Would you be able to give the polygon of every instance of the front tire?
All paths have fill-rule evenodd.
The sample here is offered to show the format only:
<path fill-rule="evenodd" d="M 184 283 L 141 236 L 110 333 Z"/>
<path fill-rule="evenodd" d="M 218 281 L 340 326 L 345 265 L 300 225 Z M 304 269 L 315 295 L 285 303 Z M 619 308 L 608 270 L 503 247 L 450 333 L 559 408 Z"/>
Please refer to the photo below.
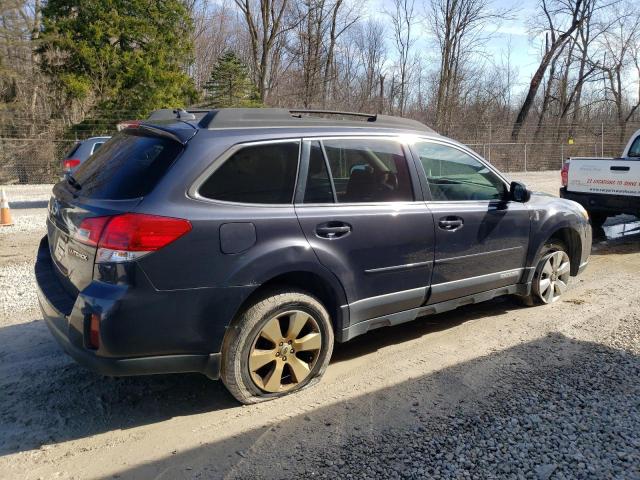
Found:
<path fill-rule="evenodd" d="M 251 404 L 283 396 L 315 383 L 326 370 L 333 349 L 334 337 L 331 322 L 327 311 L 320 301 L 307 293 L 296 290 L 281 290 L 261 296 L 239 315 L 230 327 L 223 345 L 221 379 L 234 397 L 243 404 Z"/>
<path fill-rule="evenodd" d="M 539 256 L 533 281 L 531 294 L 525 298 L 525 303 L 528 305 L 548 304 L 556 302 L 567 289 L 571 268 L 570 259 L 567 252 L 567 247 L 562 243 L 558 241 L 549 241 L 543 247 Z"/>

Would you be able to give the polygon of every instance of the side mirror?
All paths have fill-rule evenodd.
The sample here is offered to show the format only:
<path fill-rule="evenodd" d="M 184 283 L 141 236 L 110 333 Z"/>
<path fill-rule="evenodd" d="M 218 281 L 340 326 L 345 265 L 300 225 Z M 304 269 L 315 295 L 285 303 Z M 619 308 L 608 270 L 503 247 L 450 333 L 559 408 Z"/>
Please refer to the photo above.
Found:
<path fill-rule="evenodd" d="M 525 203 L 530 200 L 531 193 L 523 183 L 513 181 L 515 182 L 511 182 L 509 194 L 510 194 L 510 199 L 516 202 Z"/>

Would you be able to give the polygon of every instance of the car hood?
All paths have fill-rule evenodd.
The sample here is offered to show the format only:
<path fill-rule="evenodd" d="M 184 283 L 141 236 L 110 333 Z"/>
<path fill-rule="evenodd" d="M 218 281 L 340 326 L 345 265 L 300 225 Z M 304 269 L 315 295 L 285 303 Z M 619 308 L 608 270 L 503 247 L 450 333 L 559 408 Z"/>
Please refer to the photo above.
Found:
<path fill-rule="evenodd" d="M 571 200 L 565 199 L 543 192 L 532 192 L 528 205 L 535 211 L 545 212 L 546 216 L 550 214 L 569 215 L 575 215 L 585 222 L 587 222 L 584 208 L 578 203 Z"/>

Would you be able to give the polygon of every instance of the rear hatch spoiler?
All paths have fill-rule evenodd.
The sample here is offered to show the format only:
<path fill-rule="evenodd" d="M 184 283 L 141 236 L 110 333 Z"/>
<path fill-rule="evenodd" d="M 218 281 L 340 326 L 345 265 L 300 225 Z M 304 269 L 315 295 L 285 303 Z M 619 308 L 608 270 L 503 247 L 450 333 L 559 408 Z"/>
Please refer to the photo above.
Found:
<path fill-rule="evenodd" d="M 167 138 L 184 145 L 198 132 L 197 128 L 189 123 L 180 121 L 167 121 L 169 122 L 147 123 L 141 123 L 136 126 L 132 126 L 125 129 L 125 130 L 144 131 L 145 135 Z"/>

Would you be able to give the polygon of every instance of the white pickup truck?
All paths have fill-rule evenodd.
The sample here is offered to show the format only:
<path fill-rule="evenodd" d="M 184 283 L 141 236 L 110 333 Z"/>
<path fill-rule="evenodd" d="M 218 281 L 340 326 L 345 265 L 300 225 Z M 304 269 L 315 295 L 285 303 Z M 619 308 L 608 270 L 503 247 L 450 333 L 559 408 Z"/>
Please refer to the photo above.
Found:
<path fill-rule="evenodd" d="M 606 221 L 607 217 L 623 213 L 640 216 L 640 129 L 631 136 L 620 158 L 573 157 L 566 161 L 561 171 L 562 181 L 560 196 L 580 203 L 589 213 L 592 226 L 600 226 Z"/>

